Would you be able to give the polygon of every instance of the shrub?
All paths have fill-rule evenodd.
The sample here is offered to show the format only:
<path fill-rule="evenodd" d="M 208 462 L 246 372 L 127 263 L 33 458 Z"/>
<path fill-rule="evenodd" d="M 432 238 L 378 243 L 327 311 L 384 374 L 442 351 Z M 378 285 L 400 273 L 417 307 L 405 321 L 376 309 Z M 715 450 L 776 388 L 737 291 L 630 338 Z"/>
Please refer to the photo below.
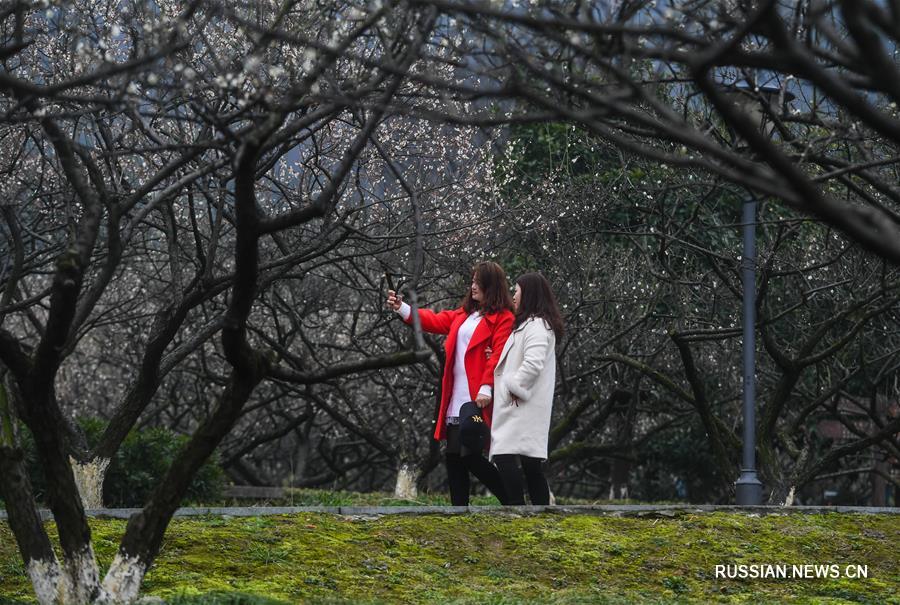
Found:
<path fill-rule="evenodd" d="M 188 438 L 163 428 L 151 428 L 140 430 L 131 430 L 108 468 L 104 484 L 104 502 L 108 507 L 141 507 L 159 480 L 171 464 L 176 455 Z M 215 454 L 198 471 L 185 497 L 187 501 L 199 502 L 212 501 L 220 498 L 224 483 L 224 475 Z"/>
<path fill-rule="evenodd" d="M 111 462 L 104 481 L 104 504 L 111 507 L 139 507 L 143 505 L 152 490 L 188 438 L 164 428 L 134 429 L 129 433 Z M 213 501 L 220 498 L 226 478 L 214 454 L 199 470 L 186 495 L 186 501 Z M 26 428 L 20 434 L 36 499 L 42 500 L 46 492 L 46 481 L 41 466 L 38 462 L 32 438 Z M 85 433 L 89 447 L 96 444 L 106 427 L 106 421 L 95 418 L 82 418 L 77 421 Z"/>

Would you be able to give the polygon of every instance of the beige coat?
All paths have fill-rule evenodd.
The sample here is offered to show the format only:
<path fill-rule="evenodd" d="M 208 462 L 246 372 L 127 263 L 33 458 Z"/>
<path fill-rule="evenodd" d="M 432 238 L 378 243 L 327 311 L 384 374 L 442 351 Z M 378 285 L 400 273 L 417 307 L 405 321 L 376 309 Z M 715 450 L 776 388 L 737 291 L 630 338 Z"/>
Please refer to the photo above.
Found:
<path fill-rule="evenodd" d="M 515 454 L 537 458 L 546 459 L 555 381 L 555 334 L 547 322 L 538 318 L 529 318 L 513 331 L 506 342 L 494 372 L 494 397 L 490 455 Z M 512 401 L 513 396 L 518 398 L 518 405 Z"/>

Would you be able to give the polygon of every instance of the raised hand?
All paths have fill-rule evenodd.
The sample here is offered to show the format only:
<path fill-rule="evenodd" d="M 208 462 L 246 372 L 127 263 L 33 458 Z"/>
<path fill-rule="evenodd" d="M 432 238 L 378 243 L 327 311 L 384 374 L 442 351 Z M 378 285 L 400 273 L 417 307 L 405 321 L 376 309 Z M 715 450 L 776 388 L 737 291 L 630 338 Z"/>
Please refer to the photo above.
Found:
<path fill-rule="evenodd" d="M 402 302 L 402 295 L 398 294 L 393 290 L 388 290 L 388 294 L 386 302 L 386 306 L 391 309 L 395 311 L 400 309 Z"/>

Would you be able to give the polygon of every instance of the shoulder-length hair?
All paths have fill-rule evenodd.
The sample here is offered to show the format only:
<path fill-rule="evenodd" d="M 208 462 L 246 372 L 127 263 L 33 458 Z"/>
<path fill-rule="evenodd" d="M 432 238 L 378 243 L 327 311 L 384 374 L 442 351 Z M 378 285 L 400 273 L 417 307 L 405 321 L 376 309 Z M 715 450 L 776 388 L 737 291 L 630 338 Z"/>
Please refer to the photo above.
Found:
<path fill-rule="evenodd" d="M 521 325 L 524 321 L 531 317 L 538 317 L 544 319 L 548 323 L 555 334 L 557 339 L 561 339 L 564 333 L 564 324 L 555 295 L 548 281 L 541 273 L 534 272 L 521 275 L 515 282 L 520 287 L 519 304 L 515 314 L 514 329 Z"/>
<path fill-rule="evenodd" d="M 483 293 L 483 301 L 472 300 L 471 288 L 469 288 L 462 302 L 462 306 L 467 313 L 471 313 L 476 310 L 484 314 L 491 314 L 506 310 L 512 311 L 513 306 L 507 279 L 504 271 L 496 262 L 485 261 L 476 263 L 473 269 L 473 278 Z"/>

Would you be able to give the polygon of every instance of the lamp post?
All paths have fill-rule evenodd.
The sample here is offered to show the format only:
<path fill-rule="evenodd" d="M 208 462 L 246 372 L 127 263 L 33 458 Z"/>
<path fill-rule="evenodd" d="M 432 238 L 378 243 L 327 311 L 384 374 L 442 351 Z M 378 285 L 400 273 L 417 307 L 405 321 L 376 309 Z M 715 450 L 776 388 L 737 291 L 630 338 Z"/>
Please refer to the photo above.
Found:
<path fill-rule="evenodd" d="M 757 505 L 762 503 L 762 484 L 757 475 L 755 455 L 756 436 L 755 401 L 755 373 L 756 275 L 756 222 L 757 202 L 754 196 L 743 202 L 742 228 L 743 232 L 743 249 L 741 263 L 743 298 L 743 377 L 742 398 L 743 420 L 743 444 L 742 465 L 740 475 L 735 484 L 736 504 L 741 505 Z"/>
<path fill-rule="evenodd" d="M 743 318 L 743 386 L 742 390 L 743 438 L 742 466 L 739 478 L 735 482 L 736 504 L 741 505 L 762 505 L 762 484 L 758 476 L 756 466 L 755 370 L 756 282 L 756 225 L 757 201 L 755 197 L 751 197 L 743 202 L 742 215 L 743 251 L 741 259 Z M 760 96 L 768 104 L 781 93 L 781 88 L 773 86 L 755 86 L 743 81 L 727 87 L 727 91 L 742 110 L 751 116 L 768 137 L 772 134 L 772 125 L 766 122 L 766 115 L 759 103 Z M 785 98 L 788 102 L 794 98 L 792 94 L 785 92 Z"/>

